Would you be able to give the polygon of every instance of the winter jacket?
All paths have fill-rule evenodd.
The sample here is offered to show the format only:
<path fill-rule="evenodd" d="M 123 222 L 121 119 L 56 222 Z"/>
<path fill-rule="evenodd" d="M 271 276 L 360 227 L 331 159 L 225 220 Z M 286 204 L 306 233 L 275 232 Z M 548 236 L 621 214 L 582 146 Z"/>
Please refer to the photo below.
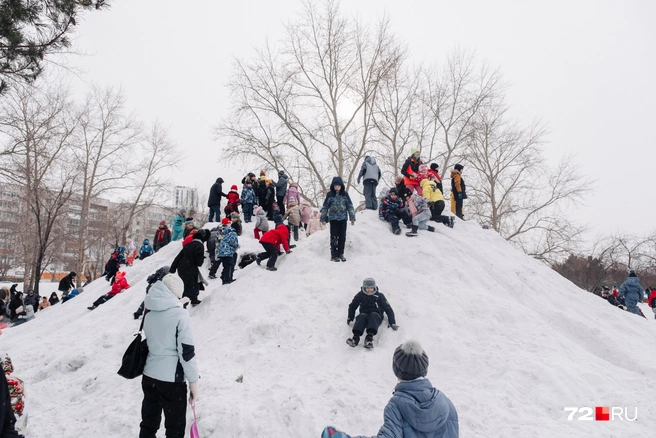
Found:
<path fill-rule="evenodd" d="M 325 225 L 321 223 L 319 217 L 313 217 L 309 219 L 307 231 L 307 235 L 311 235 L 318 231 L 325 229 Z"/>
<path fill-rule="evenodd" d="M 649 307 L 656 308 L 656 289 L 652 289 L 650 295 L 648 299 L 648 303 Z"/>
<path fill-rule="evenodd" d="M 200 273 L 198 268 L 203 264 L 205 256 L 204 255 L 204 246 L 198 235 L 198 239 L 194 238 L 189 244 L 182 248 L 172 263 L 169 271 L 174 274 L 177 270 L 179 276 L 183 281 L 185 285 L 185 288 L 194 288 L 199 282 Z"/>
<path fill-rule="evenodd" d="M 454 197 L 456 193 L 462 193 L 462 199 L 467 199 L 466 190 L 466 186 L 464 180 L 461 175 L 460 171 L 455 169 L 451 169 L 451 189 Z"/>
<path fill-rule="evenodd" d="M 236 230 L 232 226 L 228 226 L 223 231 L 223 236 L 217 248 L 216 253 L 216 257 L 232 257 L 236 251 L 239 247 L 238 238 Z"/>
<path fill-rule="evenodd" d="M 73 282 L 73 274 L 72 272 L 68 274 L 68 275 L 61 279 L 59 285 L 58 290 L 67 292 L 72 288 L 74 287 Z"/>
<path fill-rule="evenodd" d="M 355 221 L 355 213 L 353 205 L 349 196 L 346 191 L 341 177 L 334 177 L 330 187 L 330 191 L 326 196 L 321 210 L 320 217 L 321 222 L 335 221 L 344 221 L 350 218 L 351 221 Z M 340 185 L 341 187 L 340 191 L 336 193 L 335 185 Z"/>
<path fill-rule="evenodd" d="M 419 167 L 422 163 L 421 159 L 415 159 L 413 154 L 405 162 L 401 168 L 401 172 L 404 177 L 404 184 L 409 185 L 418 184 L 419 182 L 416 178 L 418 173 L 419 171 Z M 415 178 L 411 178 L 413 175 Z"/>
<path fill-rule="evenodd" d="M 154 379 L 167 382 L 177 382 L 182 383 L 186 380 L 192 383 L 198 381 L 199 377 L 195 356 L 195 350 L 189 313 L 180 305 L 179 299 L 160 281 L 156 281 L 152 286 L 144 301 L 146 307 L 150 312 L 144 316 L 144 330 L 148 348 L 148 354 L 143 374 Z"/>
<path fill-rule="evenodd" d="M 73 298 L 74 298 L 79 295 L 79 290 L 77 289 L 73 289 L 67 296 L 62 299 L 62 302 L 65 302 L 70 300 Z"/>
<path fill-rule="evenodd" d="M 285 173 L 281 171 L 279 174 L 279 178 L 275 185 L 276 187 L 276 196 L 285 196 L 287 191 L 288 177 Z"/>
<path fill-rule="evenodd" d="M 29 292 L 28 294 L 24 296 L 23 301 L 24 306 L 31 305 L 33 309 L 38 308 L 39 302 L 39 298 L 37 295 L 33 294 L 30 296 Z"/>
<path fill-rule="evenodd" d="M 239 194 L 236 190 L 232 190 L 227 194 L 226 198 L 228 202 L 229 203 L 233 203 L 239 200 L 240 198 Z"/>
<path fill-rule="evenodd" d="M 283 224 L 279 224 L 275 229 L 265 232 L 259 241 L 261 243 L 269 243 L 274 245 L 279 248 L 281 244 L 286 252 L 290 251 L 289 244 L 289 229 Z"/>
<path fill-rule="evenodd" d="M 237 220 L 239 221 L 233 222 L 230 225 L 231 229 L 232 227 L 236 232 L 239 237 L 240 236 L 242 235 L 242 227 L 241 220 Z"/>
<path fill-rule="evenodd" d="M 638 277 L 631 276 L 620 286 L 619 293 L 620 297 L 625 299 L 629 298 L 629 301 L 634 298 L 638 302 L 642 302 L 644 298 L 644 291 L 641 286 Z"/>
<path fill-rule="evenodd" d="M 288 223 L 291 225 L 299 226 L 301 222 L 301 214 L 300 207 L 297 205 L 293 205 L 295 206 L 289 208 L 285 213 L 283 217 L 283 220 L 288 219 Z"/>
<path fill-rule="evenodd" d="M 21 437 L 15 429 L 16 418 L 13 410 L 6 376 L 4 372 L 1 372 L 0 383 L 0 437 L 7 438 L 17 438 Z"/>
<path fill-rule="evenodd" d="M 274 187 L 271 183 L 265 190 L 264 202 L 263 205 L 268 207 L 270 209 L 276 200 L 275 193 L 275 189 Z"/>
<path fill-rule="evenodd" d="M 266 212 L 261 208 L 260 208 L 256 210 L 255 221 L 255 228 L 257 228 L 261 231 L 269 231 L 269 223 L 266 216 Z"/>
<path fill-rule="evenodd" d="M 374 183 L 377 185 L 382 175 L 380 168 L 377 166 L 375 158 L 368 156 L 364 158 L 364 161 L 357 179 L 358 184 L 363 179 L 365 183 Z"/>
<path fill-rule="evenodd" d="M 33 307 L 31 304 L 24 306 L 24 311 L 19 314 L 18 314 L 17 318 L 20 319 L 24 319 L 25 321 L 29 321 L 35 318 Z"/>
<path fill-rule="evenodd" d="M 174 232 L 177 234 L 183 233 L 184 229 L 184 224 L 186 220 L 184 216 L 179 213 L 177 213 L 174 218 L 172 227 Z"/>
<path fill-rule="evenodd" d="M 306 224 L 309 222 L 310 218 L 312 215 L 312 209 L 310 203 L 307 201 L 302 201 L 300 206 L 301 222 Z"/>
<path fill-rule="evenodd" d="M 139 258 L 143 260 L 144 259 L 153 254 L 153 252 L 154 252 L 152 247 L 149 243 L 147 239 L 146 239 L 143 244 L 139 251 Z"/>
<path fill-rule="evenodd" d="M 240 213 L 239 212 L 239 206 L 241 201 L 238 198 L 236 201 L 232 202 L 228 202 L 225 208 L 224 207 L 224 212 L 227 218 L 232 212 Z"/>
<path fill-rule="evenodd" d="M 252 187 L 244 187 L 242 190 L 241 197 L 241 201 L 242 205 L 245 204 L 256 204 L 257 202 L 257 198 L 255 192 Z"/>
<path fill-rule="evenodd" d="M 49 301 L 47 300 L 43 301 L 43 300 L 39 303 L 38 310 L 42 310 L 50 306 L 51 305 Z"/>
<path fill-rule="evenodd" d="M 16 312 L 19 307 L 23 306 L 22 298 L 17 295 L 9 302 L 9 303 L 8 307 L 10 312 L 10 318 L 12 319 L 16 318 L 17 314 L 17 312 Z"/>
<path fill-rule="evenodd" d="M 418 214 L 426 211 L 430 211 L 428 204 L 428 200 L 422 196 L 414 195 L 413 195 L 411 199 L 412 203 L 416 209 L 417 213 Z"/>
<path fill-rule="evenodd" d="M 410 381 L 402 381 L 397 384 L 393 395 L 384 410 L 384 423 L 375 438 L 459 438 L 459 433 L 458 415 L 454 405 L 442 392 L 433 387 L 430 381 L 424 377 Z"/>
<path fill-rule="evenodd" d="M 356 294 L 348 308 L 348 319 L 355 320 L 355 312 L 359 306 L 360 313 L 369 313 L 376 312 L 380 314 L 382 320 L 383 312 L 387 315 L 389 324 L 396 324 L 394 312 L 383 294 L 379 292 L 377 286 L 373 294 L 369 295 L 364 292 L 364 288 L 361 288 L 361 291 Z"/>
<path fill-rule="evenodd" d="M 258 196 L 259 202 L 261 206 L 265 205 L 265 201 L 267 189 L 266 184 L 266 177 L 264 176 L 265 177 L 260 177 L 260 179 L 257 186 L 257 190 L 254 186 L 254 190 L 256 190 L 256 195 Z"/>
<path fill-rule="evenodd" d="M 422 189 L 422 196 L 430 202 L 445 201 L 442 193 L 439 189 L 436 182 L 432 181 L 429 179 L 424 179 L 420 185 Z"/>
<path fill-rule="evenodd" d="M 123 277 L 115 281 L 111 288 L 110 292 L 107 293 L 107 295 L 115 295 L 130 287 L 125 277 Z"/>
<path fill-rule="evenodd" d="M 227 196 L 226 194 L 222 192 L 222 183 L 225 181 L 221 178 L 217 178 L 217 179 L 210 189 L 207 206 L 209 207 L 216 206 L 220 205 L 221 198 Z"/>
<path fill-rule="evenodd" d="M 155 252 L 160 251 L 158 250 L 170 243 L 171 239 L 171 232 L 166 225 L 162 228 L 158 228 L 155 235 L 153 243 L 153 248 Z"/>
<path fill-rule="evenodd" d="M 609 295 L 606 299 L 608 302 L 614 306 L 616 306 L 620 305 L 620 302 L 611 294 L 609 294 Z"/>
<path fill-rule="evenodd" d="M 379 217 L 385 219 L 388 213 L 395 213 L 399 210 L 403 208 L 404 204 L 400 197 L 397 197 L 394 201 L 389 194 L 381 201 L 379 208 Z"/>
<path fill-rule="evenodd" d="M 284 196 L 283 201 L 286 207 L 289 205 L 289 200 L 294 199 L 296 203 L 296 205 L 300 205 L 300 196 L 298 190 L 298 186 L 296 183 L 292 183 L 287 190 L 285 195 Z"/>
<path fill-rule="evenodd" d="M 209 254 L 216 254 L 216 249 L 220 241 L 220 237 L 222 233 L 222 227 L 218 227 L 211 230 L 210 236 L 207 242 L 207 250 Z"/>
<path fill-rule="evenodd" d="M 50 305 L 54 305 L 60 302 L 59 298 L 55 293 L 54 297 L 52 294 L 51 296 L 48 301 L 49 301 Z"/>

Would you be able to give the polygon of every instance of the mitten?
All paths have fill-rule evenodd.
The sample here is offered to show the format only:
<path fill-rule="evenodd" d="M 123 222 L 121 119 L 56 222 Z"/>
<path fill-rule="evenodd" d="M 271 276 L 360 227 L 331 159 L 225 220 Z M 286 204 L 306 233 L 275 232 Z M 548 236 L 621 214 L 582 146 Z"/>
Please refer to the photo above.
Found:
<path fill-rule="evenodd" d="M 389 327 L 393 329 L 395 331 L 397 331 L 399 327 L 398 325 L 394 324 L 389 324 Z"/>
<path fill-rule="evenodd" d="M 189 384 L 190 390 L 190 397 L 189 401 L 190 403 L 194 403 L 198 401 L 199 399 L 199 393 L 198 382 L 193 382 Z"/>
<path fill-rule="evenodd" d="M 351 325 L 350 324 L 353 320 L 352 318 L 348 318 L 347 321 L 347 325 Z"/>

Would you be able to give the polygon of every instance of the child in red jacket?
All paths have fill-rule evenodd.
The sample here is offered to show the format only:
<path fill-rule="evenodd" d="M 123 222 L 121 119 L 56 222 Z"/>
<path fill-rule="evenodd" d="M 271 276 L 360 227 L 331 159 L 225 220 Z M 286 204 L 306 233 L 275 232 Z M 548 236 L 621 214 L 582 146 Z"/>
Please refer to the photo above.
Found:
<path fill-rule="evenodd" d="M 262 245 L 265 251 L 257 255 L 256 262 L 259 266 L 262 260 L 268 259 L 267 265 L 266 269 L 270 271 L 276 271 L 275 265 L 279 252 L 280 245 L 282 245 L 288 255 L 291 253 L 289 245 L 289 230 L 282 222 L 281 216 L 277 215 L 274 219 L 276 225 L 275 229 L 265 232 L 259 241 Z"/>
<path fill-rule="evenodd" d="M 115 281 L 110 291 L 96 300 L 91 307 L 88 307 L 89 310 L 93 310 L 110 299 L 117 295 L 117 294 L 130 287 L 125 277 L 125 272 L 121 271 L 116 274 Z"/>
<path fill-rule="evenodd" d="M 648 298 L 648 304 L 654 313 L 656 319 L 656 289 L 652 287 L 650 288 L 651 292 Z"/>

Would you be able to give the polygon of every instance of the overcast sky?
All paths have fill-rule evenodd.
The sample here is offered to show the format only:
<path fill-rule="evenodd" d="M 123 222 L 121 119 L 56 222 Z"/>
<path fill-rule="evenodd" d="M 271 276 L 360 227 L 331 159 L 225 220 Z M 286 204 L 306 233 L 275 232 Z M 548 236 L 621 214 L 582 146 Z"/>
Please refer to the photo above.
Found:
<path fill-rule="evenodd" d="M 595 234 L 624 230 L 641 234 L 655 229 L 656 131 L 652 128 L 656 119 L 656 1 L 606 0 L 547 1 L 485 0 L 444 1 L 440 0 L 342 0 L 343 11 L 359 15 L 366 21 L 388 13 L 396 35 L 406 42 L 415 60 L 430 63 L 443 61 L 454 47 L 475 50 L 478 58 L 499 67 L 510 86 L 507 96 L 514 116 L 528 123 L 538 117 L 551 128 L 545 153 L 554 162 L 567 151 L 577 153 L 581 172 L 595 179 L 594 191 L 587 196 L 586 205 L 571 212 L 580 222 L 592 225 Z M 166 0 L 113 0 L 110 11 L 86 14 L 79 24 L 75 47 L 87 56 L 69 56 L 67 62 L 82 70 L 82 80 L 105 86 L 121 86 L 131 106 L 143 120 L 159 120 L 171 128 L 172 137 L 186 152 L 184 170 L 175 176 L 176 184 L 198 186 L 203 195 L 219 175 L 231 185 L 248 169 L 228 169 L 218 163 L 219 145 L 211 139 L 211 127 L 227 114 L 230 105 L 225 85 L 230 74 L 233 56 L 249 58 L 254 46 L 261 46 L 266 39 L 278 40 L 284 24 L 300 10 L 300 0 L 268 0 L 236 1 L 198 0 L 185 2 Z M 86 85 L 73 83 L 79 91 Z"/>

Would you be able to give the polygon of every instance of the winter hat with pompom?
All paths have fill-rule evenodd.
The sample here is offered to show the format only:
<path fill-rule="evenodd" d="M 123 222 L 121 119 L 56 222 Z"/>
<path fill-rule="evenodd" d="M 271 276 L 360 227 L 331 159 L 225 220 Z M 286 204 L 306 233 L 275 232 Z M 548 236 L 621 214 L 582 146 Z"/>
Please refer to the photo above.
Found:
<path fill-rule="evenodd" d="M 162 283 L 180 300 L 184 291 L 184 284 L 182 280 L 178 275 L 172 274 L 168 274 L 162 278 Z"/>
<path fill-rule="evenodd" d="M 393 356 L 393 372 L 399 379 L 408 381 L 427 376 L 427 370 L 429 363 L 428 357 L 421 346 L 418 341 L 413 340 L 409 340 L 397 347 Z"/>
<path fill-rule="evenodd" d="M 237 185 L 232 185 L 231 188 L 232 191 L 237 191 L 238 189 Z"/>

